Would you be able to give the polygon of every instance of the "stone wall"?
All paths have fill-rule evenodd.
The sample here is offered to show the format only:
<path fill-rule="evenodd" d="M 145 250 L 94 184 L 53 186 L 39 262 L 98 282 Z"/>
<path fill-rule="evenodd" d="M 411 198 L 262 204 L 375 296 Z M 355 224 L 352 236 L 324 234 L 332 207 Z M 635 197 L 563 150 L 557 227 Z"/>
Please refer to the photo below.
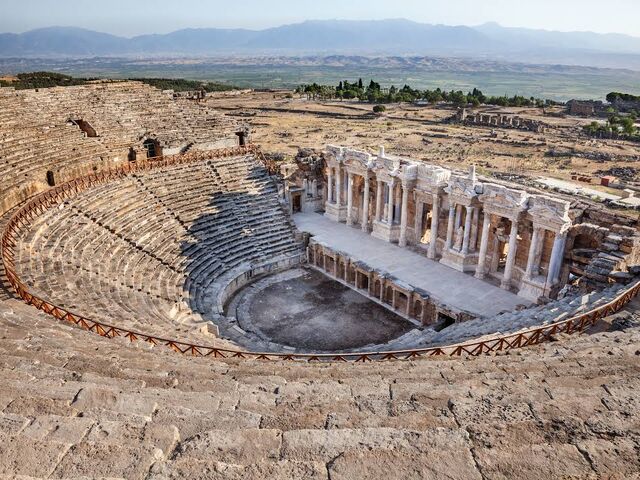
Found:
<path fill-rule="evenodd" d="M 311 238 L 307 248 L 307 258 L 308 264 L 335 279 L 353 288 L 362 294 L 399 315 L 411 321 L 424 325 L 436 325 L 448 318 L 453 322 L 460 322 L 476 318 L 471 313 L 458 309 L 432 298 L 429 293 L 400 280 L 386 272 L 375 269 L 360 261 L 354 261 L 347 255 Z"/>
<path fill-rule="evenodd" d="M 500 113 L 486 112 L 469 112 L 464 108 L 460 108 L 455 115 L 455 121 L 468 125 L 473 125 L 486 126 L 498 128 L 508 128 L 525 130 L 537 133 L 544 133 L 546 126 L 543 122 L 517 116 L 505 115 Z"/>

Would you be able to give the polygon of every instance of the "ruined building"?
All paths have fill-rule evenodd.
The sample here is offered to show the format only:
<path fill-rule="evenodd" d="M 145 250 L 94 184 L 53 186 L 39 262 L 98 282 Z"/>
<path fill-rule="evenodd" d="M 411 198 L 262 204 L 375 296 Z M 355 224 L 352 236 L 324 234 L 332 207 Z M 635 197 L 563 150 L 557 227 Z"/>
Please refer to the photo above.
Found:
<path fill-rule="evenodd" d="M 536 133 L 544 133 L 546 125 L 538 121 L 517 116 L 505 115 L 501 113 L 483 112 L 477 112 L 469 114 L 465 108 L 460 108 L 456 113 L 454 118 L 456 122 L 462 123 L 468 125 L 476 125 L 493 127 L 498 128 L 510 128 L 530 131 Z"/>
<path fill-rule="evenodd" d="M 555 298 L 566 284 L 578 284 L 588 289 L 628 280 L 640 261 L 640 239 L 635 220 L 622 216 L 603 215 L 600 208 L 582 204 L 573 209 L 569 200 L 545 194 L 526 192 L 520 187 L 478 179 L 473 168 L 465 175 L 441 167 L 386 154 L 383 148 L 375 155 L 353 149 L 329 145 L 324 154 L 324 168 L 318 176 L 318 169 L 288 174 L 288 189 L 292 211 L 319 210 L 318 199 L 322 195 L 324 215 L 334 221 L 357 226 L 374 237 L 422 252 L 425 256 L 458 271 L 471 273 L 477 278 L 496 283 L 530 301 Z"/>

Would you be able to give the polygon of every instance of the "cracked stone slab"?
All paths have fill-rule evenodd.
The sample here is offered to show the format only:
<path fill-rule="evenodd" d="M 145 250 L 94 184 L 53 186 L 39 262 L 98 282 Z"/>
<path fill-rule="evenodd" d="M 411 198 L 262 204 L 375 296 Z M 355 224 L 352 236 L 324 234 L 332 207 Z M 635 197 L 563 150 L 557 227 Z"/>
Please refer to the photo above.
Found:
<path fill-rule="evenodd" d="M 245 429 L 243 430 L 211 430 L 187 439 L 181 442 L 176 449 L 175 458 L 180 459 L 191 457 L 199 458 L 206 455 L 217 461 L 242 465 L 246 465 L 270 459 L 276 459 L 280 457 L 281 437 L 281 432 L 273 429 Z"/>

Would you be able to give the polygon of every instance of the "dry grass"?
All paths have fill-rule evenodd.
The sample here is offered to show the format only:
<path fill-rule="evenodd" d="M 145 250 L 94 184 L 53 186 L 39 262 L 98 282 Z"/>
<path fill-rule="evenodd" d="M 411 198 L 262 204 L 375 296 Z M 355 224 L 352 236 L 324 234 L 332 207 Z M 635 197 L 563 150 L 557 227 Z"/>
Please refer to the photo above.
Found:
<path fill-rule="evenodd" d="M 314 102 L 301 98 L 287 98 L 285 93 L 263 93 L 253 92 L 234 97 L 208 99 L 209 103 L 249 123 L 253 132 L 253 141 L 261 145 L 265 151 L 294 155 L 300 147 L 320 148 L 329 143 L 351 146 L 374 152 L 380 144 L 390 152 L 450 167 L 462 167 L 475 163 L 484 172 L 496 171 L 548 176 L 569 179 L 572 173 L 593 174 L 596 170 L 625 166 L 636 166 L 640 156 L 640 146 L 628 142 L 590 139 L 580 134 L 582 124 L 590 123 L 591 119 L 545 115 L 539 108 L 482 108 L 488 111 L 517 115 L 541 121 L 548 125 L 545 134 L 510 129 L 454 125 L 441 122 L 455 113 L 451 108 L 405 105 L 390 105 L 383 116 L 372 115 L 372 105 L 353 102 Z M 573 152 L 572 156 L 553 157 L 548 155 L 550 151 Z M 614 156 L 606 161 L 584 158 L 599 154 Z"/>

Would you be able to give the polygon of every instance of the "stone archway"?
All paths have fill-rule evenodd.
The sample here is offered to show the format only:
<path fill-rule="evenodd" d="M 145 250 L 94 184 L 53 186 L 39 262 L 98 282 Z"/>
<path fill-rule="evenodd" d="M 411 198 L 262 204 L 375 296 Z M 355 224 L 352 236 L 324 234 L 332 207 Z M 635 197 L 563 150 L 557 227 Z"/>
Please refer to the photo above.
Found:
<path fill-rule="evenodd" d="M 147 153 L 147 158 L 152 158 L 162 156 L 162 150 L 158 141 L 154 139 L 149 138 L 143 141 L 143 146 Z"/>

